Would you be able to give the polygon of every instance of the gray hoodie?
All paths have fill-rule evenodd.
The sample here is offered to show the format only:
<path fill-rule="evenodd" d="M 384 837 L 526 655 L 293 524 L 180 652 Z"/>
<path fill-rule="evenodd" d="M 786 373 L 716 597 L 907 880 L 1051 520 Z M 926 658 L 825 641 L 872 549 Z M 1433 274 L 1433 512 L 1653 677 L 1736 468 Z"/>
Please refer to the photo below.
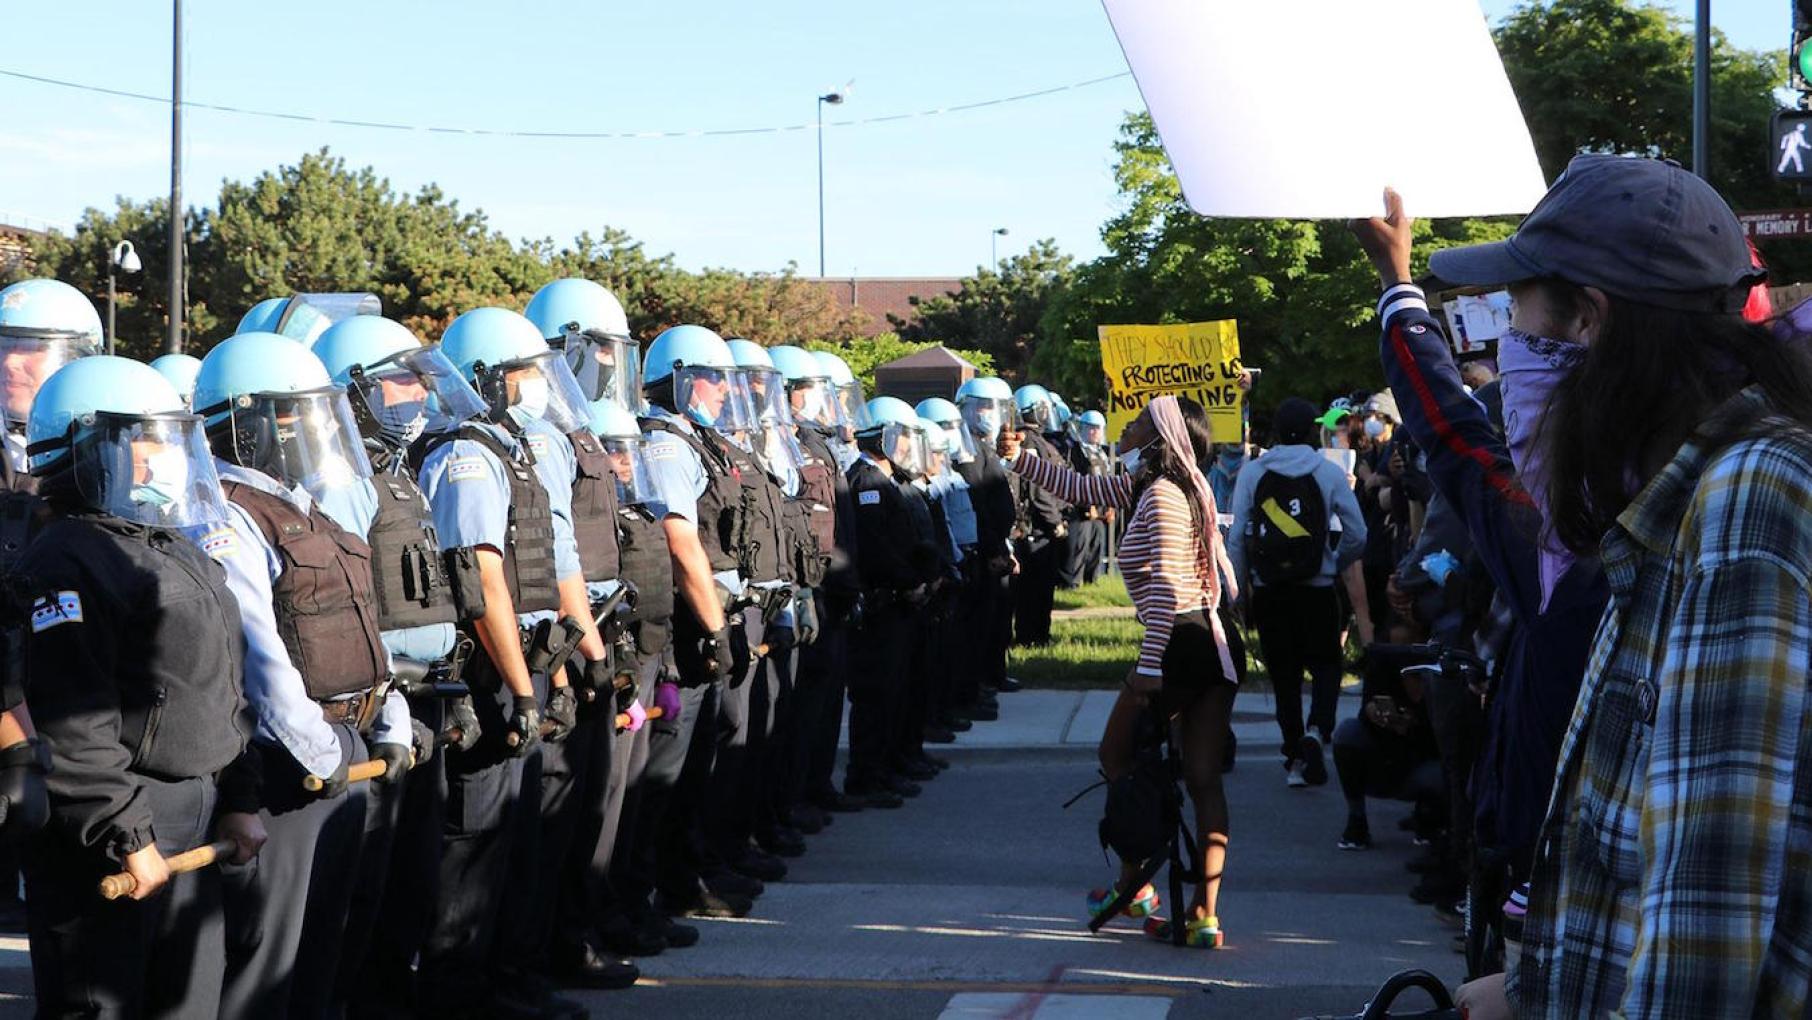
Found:
<path fill-rule="evenodd" d="M 1258 583 L 1248 570 L 1248 559 L 1245 547 L 1247 519 L 1251 512 L 1256 487 L 1263 473 L 1274 471 L 1289 477 L 1302 477 L 1313 472 L 1330 513 L 1330 532 L 1338 538 L 1338 545 L 1324 554 L 1322 570 L 1316 579 L 1302 583 L 1319 587 L 1331 586 L 1340 570 L 1359 559 L 1365 547 L 1367 532 L 1362 513 L 1345 471 L 1308 445 L 1287 445 L 1271 449 L 1240 471 L 1234 491 L 1231 512 L 1233 518 L 1227 539 L 1228 551 L 1236 576 L 1243 586 Z"/>

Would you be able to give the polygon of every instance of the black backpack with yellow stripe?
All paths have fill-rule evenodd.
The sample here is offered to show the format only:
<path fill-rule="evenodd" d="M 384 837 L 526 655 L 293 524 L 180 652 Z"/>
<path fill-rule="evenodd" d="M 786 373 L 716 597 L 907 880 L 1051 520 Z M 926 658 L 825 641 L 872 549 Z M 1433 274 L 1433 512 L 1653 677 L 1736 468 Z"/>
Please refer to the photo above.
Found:
<path fill-rule="evenodd" d="M 1273 470 L 1265 470 L 1256 483 L 1252 506 L 1246 521 L 1245 547 L 1252 570 L 1263 585 L 1273 586 L 1314 580 L 1320 574 L 1329 542 L 1329 511 L 1315 472 L 1293 477 Z"/>

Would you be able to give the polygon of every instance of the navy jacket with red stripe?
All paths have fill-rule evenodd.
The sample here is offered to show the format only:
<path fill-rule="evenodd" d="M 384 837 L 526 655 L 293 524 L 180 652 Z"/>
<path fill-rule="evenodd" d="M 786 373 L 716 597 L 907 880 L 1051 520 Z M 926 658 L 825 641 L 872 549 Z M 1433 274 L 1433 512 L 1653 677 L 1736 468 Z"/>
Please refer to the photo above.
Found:
<path fill-rule="evenodd" d="M 1402 284 L 1387 291 L 1380 302 L 1383 368 L 1405 424 L 1427 456 L 1427 475 L 1465 521 L 1475 549 L 1512 613 L 1512 626 L 1487 708 L 1487 733 L 1472 781 L 1480 845 L 1506 851 L 1525 867 L 1546 811 L 1560 747 L 1580 686 L 1590 646 L 1610 593 L 1597 559 L 1578 561 L 1560 581 L 1546 613 L 1541 612 L 1537 538 L 1541 522 L 1527 494 L 1517 482 L 1506 444 L 1479 403 L 1464 389 L 1448 341 L 1419 288 Z"/>

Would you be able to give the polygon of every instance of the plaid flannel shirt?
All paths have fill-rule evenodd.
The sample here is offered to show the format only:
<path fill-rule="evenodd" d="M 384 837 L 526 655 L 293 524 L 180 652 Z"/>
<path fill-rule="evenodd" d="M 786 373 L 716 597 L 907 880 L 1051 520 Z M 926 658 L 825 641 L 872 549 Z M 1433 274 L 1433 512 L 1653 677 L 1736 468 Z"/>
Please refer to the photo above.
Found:
<path fill-rule="evenodd" d="M 1521 955 L 1511 968 L 1508 991 L 1520 1017 L 1806 1017 L 1812 957 L 1812 735 L 1812 438 L 1780 421 L 1763 420 L 1757 436 L 1712 451 L 1690 441 L 1624 512 L 1603 543 L 1603 563 L 1613 591 L 1565 740 L 1533 875 Z M 1754 388 L 1733 398 L 1726 410 L 1763 417 L 1768 408 Z"/>

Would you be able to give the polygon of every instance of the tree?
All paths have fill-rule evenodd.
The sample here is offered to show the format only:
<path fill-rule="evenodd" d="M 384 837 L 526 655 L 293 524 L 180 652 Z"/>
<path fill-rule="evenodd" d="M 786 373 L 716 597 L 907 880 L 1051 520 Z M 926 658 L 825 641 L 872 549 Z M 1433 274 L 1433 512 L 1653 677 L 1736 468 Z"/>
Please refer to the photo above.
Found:
<path fill-rule="evenodd" d="M 903 338 L 915 341 L 939 341 L 989 353 L 1003 375 L 1018 381 L 1029 365 L 1044 313 L 1053 296 L 1067 287 L 1075 274 L 1074 258 L 1061 252 L 1052 238 L 1035 242 L 1027 252 L 1001 261 L 997 267 L 984 269 L 963 281 L 957 291 L 925 299 L 912 299 L 918 314 L 910 323 L 890 315 L 890 322 Z"/>

